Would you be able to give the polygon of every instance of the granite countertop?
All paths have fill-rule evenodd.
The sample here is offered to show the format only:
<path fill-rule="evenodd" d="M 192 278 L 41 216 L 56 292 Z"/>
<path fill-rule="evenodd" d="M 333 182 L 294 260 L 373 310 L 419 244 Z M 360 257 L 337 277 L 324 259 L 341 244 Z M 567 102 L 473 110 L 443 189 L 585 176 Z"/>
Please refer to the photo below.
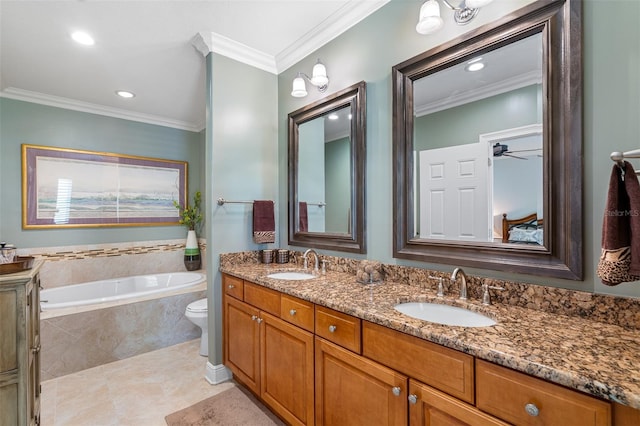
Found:
<path fill-rule="evenodd" d="M 291 281 L 266 278 L 268 274 L 279 271 L 298 270 L 294 265 L 242 263 L 221 266 L 220 271 L 308 301 L 442 345 L 540 378 L 602 398 L 640 409 L 640 364 L 636 361 L 640 350 L 640 331 L 574 316 L 556 314 L 515 306 L 495 305 L 485 306 L 477 298 L 459 302 L 453 295 L 438 298 L 433 290 L 391 281 L 367 285 L 358 283 L 352 274 L 330 271 L 311 280 Z M 464 327 L 441 325 L 413 318 L 400 313 L 393 308 L 395 304 L 409 301 L 435 302 L 464 307 L 484 314 L 498 321 L 496 325 L 488 327 Z"/>

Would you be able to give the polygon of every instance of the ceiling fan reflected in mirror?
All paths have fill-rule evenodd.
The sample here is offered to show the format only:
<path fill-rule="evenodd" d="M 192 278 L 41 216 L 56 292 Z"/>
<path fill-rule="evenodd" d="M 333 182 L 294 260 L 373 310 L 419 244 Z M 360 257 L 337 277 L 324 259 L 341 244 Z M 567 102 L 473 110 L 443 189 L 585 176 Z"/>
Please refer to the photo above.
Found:
<path fill-rule="evenodd" d="M 528 158 L 522 156 L 514 155 L 516 153 L 532 152 L 537 151 L 541 151 L 541 148 L 528 149 L 514 150 L 509 150 L 508 145 L 497 142 L 493 147 L 493 157 L 509 157 L 518 159 L 523 160 L 528 160 Z M 541 153 L 537 155 L 541 158 Z"/>

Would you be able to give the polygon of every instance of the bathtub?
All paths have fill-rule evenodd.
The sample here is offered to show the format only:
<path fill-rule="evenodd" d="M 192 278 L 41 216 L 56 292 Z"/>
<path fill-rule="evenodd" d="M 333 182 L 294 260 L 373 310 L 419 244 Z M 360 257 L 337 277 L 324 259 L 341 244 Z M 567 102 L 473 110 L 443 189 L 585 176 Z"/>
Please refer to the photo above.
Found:
<path fill-rule="evenodd" d="M 41 377 L 47 380 L 195 339 L 200 337 L 200 329 L 185 317 L 185 311 L 188 304 L 196 300 L 206 297 L 206 275 L 195 272 L 176 272 L 104 280 L 41 290 Z"/>
<path fill-rule="evenodd" d="M 129 299 L 198 286 L 206 280 L 205 275 L 197 272 L 175 272 L 150 275 L 144 275 L 103 280 L 77 284 L 42 290 L 40 294 L 42 311 L 87 305 L 92 305 Z"/>

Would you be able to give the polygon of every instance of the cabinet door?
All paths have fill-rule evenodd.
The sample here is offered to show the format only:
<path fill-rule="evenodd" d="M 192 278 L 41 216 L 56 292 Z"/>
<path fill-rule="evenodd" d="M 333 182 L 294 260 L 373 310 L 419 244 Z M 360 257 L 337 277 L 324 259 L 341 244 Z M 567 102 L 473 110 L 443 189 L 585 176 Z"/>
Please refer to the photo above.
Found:
<path fill-rule="evenodd" d="M 392 370 L 322 339 L 316 337 L 316 425 L 356 426 L 385 425 L 401 425 L 407 423 L 407 377 Z"/>
<path fill-rule="evenodd" d="M 0 313 L 2 313 L 2 319 L 0 322 L 0 425 L 15 425 L 25 421 L 19 407 L 19 384 L 20 380 L 18 368 L 19 366 L 19 353 L 17 345 L 18 337 L 18 325 L 21 317 L 18 311 L 18 300 L 19 296 L 18 291 L 14 288 L 10 288 L 6 290 L 0 290 Z"/>
<path fill-rule="evenodd" d="M 261 398 L 269 405 L 290 425 L 314 425 L 314 339 L 312 334 L 264 312 L 261 312 L 260 336 L 261 352 Z"/>
<path fill-rule="evenodd" d="M 422 383 L 410 379 L 409 392 L 409 410 L 410 426 L 509 426 L 505 423 L 489 415 L 466 403 Z"/>
<path fill-rule="evenodd" d="M 224 340 L 224 363 L 236 376 L 239 380 L 255 393 L 259 394 L 260 389 L 259 358 L 259 311 L 247 304 L 231 297 L 225 297 Z"/>

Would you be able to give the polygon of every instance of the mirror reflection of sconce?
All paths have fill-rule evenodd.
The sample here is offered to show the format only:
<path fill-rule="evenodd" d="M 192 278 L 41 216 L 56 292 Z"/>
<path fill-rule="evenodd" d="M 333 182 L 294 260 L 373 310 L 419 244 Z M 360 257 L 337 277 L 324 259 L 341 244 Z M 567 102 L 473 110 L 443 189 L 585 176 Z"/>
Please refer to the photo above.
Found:
<path fill-rule="evenodd" d="M 314 66 L 312 72 L 312 76 L 310 77 L 304 73 L 298 72 L 297 76 L 293 81 L 293 85 L 291 95 L 294 97 L 303 97 L 307 96 L 307 92 L 306 88 L 305 79 L 318 88 L 318 92 L 324 93 L 327 89 L 329 81 L 327 74 L 325 65 L 318 59 L 317 63 Z"/>
<path fill-rule="evenodd" d="M 421 34 L 425 35 L 435 33 L 445 24 L 440 15 L 440 8 L 438 0 L 428 0 L 421 6 L 418 24 L 416 26 L 416 31 Z M 492 2 L 494 0 L 461 0 L 458 6 L 454 6 L 447 0 L 441 0 L 445 6 L 454 11 L 454 21 L 460 25 L 464 25 L 470 22 L 477 14 L 480 8 Z"/>

